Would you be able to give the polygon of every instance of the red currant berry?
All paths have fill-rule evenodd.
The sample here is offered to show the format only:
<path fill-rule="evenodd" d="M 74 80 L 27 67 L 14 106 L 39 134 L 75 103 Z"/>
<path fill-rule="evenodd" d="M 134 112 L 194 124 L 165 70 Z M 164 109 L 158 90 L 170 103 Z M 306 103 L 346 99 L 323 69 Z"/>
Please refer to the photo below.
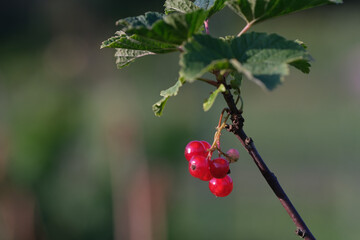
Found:
<path fill-rule="evenodd" d="M 223 178 L 219 179 L 218 178 L 214 178 L 209 181 L 209 188 L 210 190 L 215 196 L 220 197 L 224 197 L 228 195 L 232 192 L 233 186 L 233 182 L 230 176 L 228 175 Z"/>
<path fill-rule="evenodd" d="M 211 145 L 206 141 L 200 141 L 203 145 L 204 146 L 206 151 L 211 148 Z"/>
<path fill-rule="evenodd" d="M 211 159 L 212 153 L 211 151 L 210 153 L 210 157 L 209 155 L 209 151 L 208 151 L 211 147 L 211 145 L 206 141 L 201 141 L 201 142 L 203 145 L 206 151 L 207 155 L 205 156 L 209 156 Z"/>
<path fill-rule="evenodd" d="M 228 174 L 229 170 L 229 163 L 226 159 L 222 158 L 217 158 L 212 161 L 210 161 L 210 169 L 211 175 L 215 178 L 223 178 Z"/>
<path fill-rule="evenodd" d="M 206 157 L 207 156 L 207 152 L 203 144 L 199 141 L 192 141 L 188 143 L 185 148 L 185 158 L 189 161 L 193 156 L 197 156 L 198 155 Z"/>
<path fill-rule="evenodd" d="M 208 181 L 213 178 L 212 177 L 209 167 L 209 161 L 206 157 L 202 156 L 193 156 L 189 162 L 189 171 L 191 175 L 204 181 Z"/>
<path fill-rule="evenodd" d="M 230 149 L 227 151 L 227 155 L 228 155 L 230 159 L 228 160 L 231 162 L 236 162 L 239 158 L 239 154 L 238 150 L 234 149 Z"/>

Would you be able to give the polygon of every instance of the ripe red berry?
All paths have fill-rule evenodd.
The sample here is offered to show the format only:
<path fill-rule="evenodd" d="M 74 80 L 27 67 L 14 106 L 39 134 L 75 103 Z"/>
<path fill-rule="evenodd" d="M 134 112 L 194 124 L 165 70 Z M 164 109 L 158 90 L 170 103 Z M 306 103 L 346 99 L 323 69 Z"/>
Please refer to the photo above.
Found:
<path fill-rule="evenodd" d="M 205 148 L 205 150 L 207 150 L 211 148 L 211 146 L 208 142 L 203 140 L 204 141 L 199 141 L 202 143 Z"/>
<path fill-rule="evenodd" d="M 211 145 L 206 141 L 201 141 L 201 142 L 203 145 L 206 151 L 207 155 L 205 156 L 209 156 L 209 151 L 208 151 L 211 147 Z M 212 151 L 210 154 L 210 159 L 212 155 Z"/>
<path fill-rule="evenodd" d="M 185 158 L 189 161 L 193 156 L 197 156 L 198 155 L 206 157 L 208 153 L 207 152 L 204 146 L 201 142 L 202 141 L 192 141 L 188 143 L 185 148 Z"/>
<path fill-rule="evenodd" d="M 228 175 L 223 178 L 219 179 L 218 178 L 214 178 L 209 181 L 209 188 L 210 190 L 215 196 L 220 197 L 224 197 L 228 195 L 232 192 L 233 186 L 233 182 L 230 176 Z"/>
<path fill-rule="evenodd" d="M 208 181 L 213 178 L 212 177 L 209 167 L 209 159 L 203 156 L 198 156 L 193 156 L 189 162 L 189 171 L 191 175 L 204 181 Z"/>
<path fill-rule="evenodd" d="M 222 158 L 217 158 L 212 161 L 210 161 L 210 169 L 211 175 L 215 178 L 223 178 L 228 174 L 229 170 L 229 163 L 226 159 Z"/>

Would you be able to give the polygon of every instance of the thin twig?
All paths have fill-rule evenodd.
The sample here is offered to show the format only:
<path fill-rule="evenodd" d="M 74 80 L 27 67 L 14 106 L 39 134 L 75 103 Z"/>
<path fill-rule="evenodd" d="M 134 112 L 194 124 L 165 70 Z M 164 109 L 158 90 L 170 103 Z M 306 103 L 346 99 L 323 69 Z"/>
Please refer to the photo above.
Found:
<path fill-rule="evenodd" d="M 230 91 L 226 91 L 222 93 L 225 100 L 230 110 L 232 125 L 228 126 L 228 130 L 234 134 L 239 140 L 248 152 L 252 158 L 268 184 L 271 188 L 280 201 L 282 205 L 285 209 L 297 227 L 296 234 L 306 240 L 316 240 L 309 229 L 306 225 L 281 186 L 273 172 L 269 169 L 258 152 L 256 148 L 252 139 L 247 136 L 243 129 L 243 124 L 244 120 L 242 116 L 242 112 L 238 110 L 235 103 L 232 95 Z M 219 82 L 225 83 L 225 79 L 218 75 L 217 78 Z M 229 89 L 230 88 L 228 85 L 224 85 Z"/>
<path fill-rule="evenodd" d="M 224 113 L 225 112 L 229 113 L 228 112 L 229 112 L 229 109 L 228 108 L 224 108 L 221 113 L 220 116 L 218 126 L 219 129 L 221 126 Z M 226 116 L 224 123 L 226 123 L 227 119 L 228 121 L 229 114 Z"/>

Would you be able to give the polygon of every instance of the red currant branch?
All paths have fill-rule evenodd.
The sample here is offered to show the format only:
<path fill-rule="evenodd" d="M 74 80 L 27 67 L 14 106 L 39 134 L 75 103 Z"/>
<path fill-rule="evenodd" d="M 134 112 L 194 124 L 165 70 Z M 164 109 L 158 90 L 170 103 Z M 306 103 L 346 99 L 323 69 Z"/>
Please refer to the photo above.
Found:
<path fill-rule="evenodd" d="M 256 148 L 252 139 L 247 136 L 243 129 L 244 120 L 242 116 L 242 110 L 237 109 L 233 96 L 230 91 L 230 86 L 226 84 L 226 80 L 224 76 L 217 73 L 216 75 L 218 82 L 224 84 L 227 90 L 222 93 L 225 100 L 229 108 L 229 112 L 232 123 L 231 125 L 227 125 L 226 127 L 228 131 L 233 133 L 239 140 L 248 152 L 253 159 L 266 181 L 280 201 L 282 205 L 285 209 L 297 227 L 296 234 L 305 239 L 306 240 L 315 240 L 315 238 L 312 234 L 284 191 L 273 172 L 271 172 L 267 166 L 258 152 Z"/>
<path fill-rule="evenodd" d="M 227 124 L 226 123 L 230 115 L 228 113 L 225 119 L 223 122 L 223 117 L 224 113 L 229 111 L 227 108 L 223 109 L 220 115 L 218 126 L 217 125 L 216 130 L 217 130 L 214 135 L 214 139 L 210 149 L 207 151 L 211 152 L 209 154 L 216 150 L 218 150 L 220 154 L 222 154 L 226 157 L 228 157 L 229 156 L 221 151 L 220 143 L 221 131 L 225 128 Z"/>
<path fill-rule="evenodd" d="M 225 111 L 228 111 L 228 109 L 224 108 L 226 109 L 223 109 L 220 115 L 219 122 L 217 127 L 220 127 L 222 123 L 223 116 Z"/>

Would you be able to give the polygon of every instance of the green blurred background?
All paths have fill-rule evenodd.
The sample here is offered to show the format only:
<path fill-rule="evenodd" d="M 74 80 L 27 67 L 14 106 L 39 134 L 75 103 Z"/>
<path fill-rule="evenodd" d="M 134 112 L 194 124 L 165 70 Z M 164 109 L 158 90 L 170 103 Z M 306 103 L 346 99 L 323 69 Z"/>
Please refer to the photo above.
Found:
<path fill-rule="evenodd" d="M 163 116 L 159 119 L 152 114 L 151 105 L 160 98 L 159 92 L 175 83 L 178 73 L 178 53 L 140 59 L 124 70 L 116 70 L 113 49 L 99 50 L 100 43 L 116 31 L 115 21 L 123 17 L 139 15 L 147 11 L 163 11 L 163 1 L 136 1 L 94 0 L 62 1 L 19 0 L 1 2 L 0 10 L 0 240 L 68 239 L 162 240 L 191 239 L 243 239 L 250 240 L 273 239 L 299 239 L 294 233 L 295 227 L 250 158 L 231 134 L 223 133 L 222 148 L 238 148 L 241 155 L 240 161 L 232 166 L 233 193 L 226 198 L 215 198 L 208 190 L 207 183 L 199 181 L 188 174 L 186 161 L 183 155 L 185 145 L 192 140 L 212 140 L 219 114 L 225 103 L 220 97 L 209 113 L 202 112 L 202 102 L 213 89 L 201 83 L 185 85 L 177 97 L 169 100 Z M 314 59 L 311 73 L 307 76 L 293 70 L 282 86 L 272 92 L 265 92 L 249 81 L 243 83 L 245 106 L 245 130 L 253 139 L 268 165 L 275 173 L 300 213 L 318 240 L 358 239 L 360 188 L 360 39 L 360 6 L 358 1 L 346 1 L 344 5 L 322 7 L 274 19 L 254 27 L 253 31 L 276 32 L 290 39 L 299 39 L 305 42 Z M 210 32 L 215 36 L 237 34 L 245 23 L 227 8 L 210 19 Z"/>

